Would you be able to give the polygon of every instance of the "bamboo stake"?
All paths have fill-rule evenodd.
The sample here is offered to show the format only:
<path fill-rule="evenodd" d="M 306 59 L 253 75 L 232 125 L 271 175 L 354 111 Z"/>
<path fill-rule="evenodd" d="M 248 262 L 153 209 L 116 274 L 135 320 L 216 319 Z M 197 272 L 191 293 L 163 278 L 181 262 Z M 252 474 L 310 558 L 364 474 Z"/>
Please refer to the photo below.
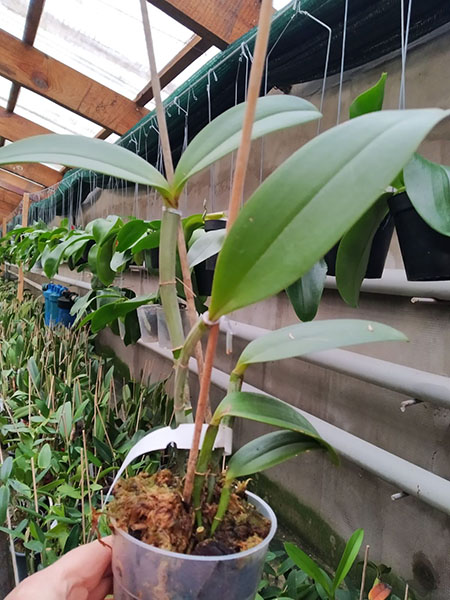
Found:
<path fill-rule="evenodd" d="M 404 600 L 408 600 L 409 592 L 409 584 L 406 584 L 404 599 Z"/>
<path fill-rule="evenodd" d="M 251 136 L 256 108 L 256 105 L 259 95 L 264 67 L 272 15 L 272 0 L 262 0 L 253 60 L 250 75 L 246 109 L 242 131 L 241 143 L 238 151 L 231 195 L 229 204 L 227 230 L 232 226 L 238 214 L 243 191 L 251 144 Z M 219 332 L 219 323 L 213 325 L 210 329 L 205 358 L 205 365 L 201 382 L 196 414 L 194 437 L 188 460 L 188 465 L 183 494 L 184 501 L 188 503 L 191 499 L 195 475 L 196 462 L 198 456 L 200 436 L 205 417 L 206 400 L 209 394 L 212 367 L 216 350 Z"/>
<path fill-rule="evenodd" d="M 89 506 L 91 517 L 92 517 L 93 512 L 91 494 L 90 488 L 89 471 L 87 452 L 86 433 L 84 429 L 83 428 L 82 434 L 83 442 L 84 456 L 86 473 L 87 489 Z"/>
<path fill-rule="evenodd" d="M 149 61 L 150 67 L 151 82 L 153 91 L 156 108 L 158 125 L 167 180 L 171 184 L 173 180 L 174 172 L 173 162 L 164 108 L 161 93 L 161 89 L 159 75 L 157 69 L 150 23 L 147 8 L 147 0 L 140 0 L 141 9 Z M 183 230 L 180 222 L 178 233 L 178 237 L 177 241 L 178 251 L 182 272 L 184 288 L 188 310 L 188 314 L 191 327 L 193 327 L 197 319 L 197 313 L 195 308 L 194 295 L 192 291 L 192 281 L 187 258 L 186 245 Z M 203 369 L 203 354 L 200 342 L 196 347 L 195 352 L 197 362 L 199 382 L 201 380 Z M 208 415 L 210 420 L 211 412 L 208 402 Z"/>
<path fill-rule="evenodd" d="M 34 461 L 34 457 L 32 457 L 31 460 L 32 479 L 34 500 L 35 512 L 38 513 L 38 508 L 39 510 L 38 503 L 37 489 L 36 480 L 36 475 Z"/>
<path fill-rule="evenodd" d="M 7 233 L 7 218 L 5 217 L 3 217 L 2 230 L 2 236 L 5 237 Z M 6 273 L 6 263 L 1 265 L 1 273 L 7 274 Z"/>
<path fill-rule="evenodd" d="M 15 586 L 19 585 L 19 579 L 17 563 L 14 545 L 13 535 L 9 534 L 9 542 L 11 557 Z M 8 505 L 6 513 L 7 524 L 8 530 L 12 530 L 12 524 L 11 519 L 10 508 Z M 0 448 L 0 462 L 2 465 L 4 461 L 3 458 L 3 453 L 1 445 Z"/>
<path fill-rule="evenodd" d="M 82 534 L 83 544 L 87 543 L 86 542 L 85 515 L 84 492 L 84 453 L 83 448 L 80 448 L 80 462 L 81 460 L 80 469 L 80 474 L 81 496 L 81 501 L 82 523 Z"/>
<path fill-rule="evenodd" d="M 26 227 L 28 224 L 29 199 L 29 194 L 25 192 L 23 196 L 22 211 L 22 227 Z M 24 276 L 22 263 L 19 267 L 18 276 L 18 281 L 17 298 L 19 302 L 23 302 L 24 282 Z"/>
<path fill-rule="evenodd" d="M 364 588 L 365 587 L 366 573 L 368 561 L 369 552 L 370 546 L 366 544 L 364 559 L 362 574 L 361 584 L 360 591 L 359 600 L 363 600 Z"/>

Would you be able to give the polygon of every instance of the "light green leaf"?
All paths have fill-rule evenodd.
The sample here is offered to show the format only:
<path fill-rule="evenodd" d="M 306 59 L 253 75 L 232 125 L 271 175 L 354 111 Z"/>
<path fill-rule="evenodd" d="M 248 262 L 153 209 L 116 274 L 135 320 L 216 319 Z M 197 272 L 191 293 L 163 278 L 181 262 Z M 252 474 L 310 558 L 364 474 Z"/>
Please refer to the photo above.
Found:
<path fill-rule="evenodd" d="M 4 461 L 1 466 L 0 471 L 0 480 L 4 483 L 6 483 L 10 476 L 12 471 L 13 463 L 13 458 L 9 455 Z"/>
<path fill-rule="evenodd" d="M 300 569 L 307 573 L 314 581 L 322 586 L 330 598 L 333 598 L 332 586 L 332 582 L 328 575 L 303 551 L 292 543 L 285 543 L 284 546 L 288 555 Z"/>
<path fill-rule="evenodd" d="M 164 195 L 168 196 L 168 184 L 166 180 L 153 166 L 137 155 L 119 146 L 101 140 L 74 135 L 64 135 L 50 134 L 35 136 L 15 142 L 0 149 L 0 164 L 6 164 L 36 162 L 58 164 L 90 170 L 156 188 Z"/>
<path fill-rule="evenodd" d="M 72 429 L 72 405 L 70 401 L 63 404 L 58 410 L 58 426 L 59 432 L 62 438 L 66 440 L 70 438 L 71 433 Z"/>
<path fill-rule="evenodd" d="M 125 270 L 123 268 L 131 259 L 131 254 L 128 250 L 124 252 L 115 252 L 112 257 L 110 264 L 110 268 L 117 273 L 117 272 Z"/>
<path fill-rule="evenodd" d="M 316 315 L 323 292 L 327 271 L 326 261 L 322 258 L 302 277 L 287 288 L 286 292 L 296 314 L 300 320 L 305 322 L 313 320 Z"/>
<path fill-rule="evenodd" d="M 349 112 L 350 119 L 369 113 L 379 111 L 382 109 L 384 98 L 386 78 L 387 78 L 387 73 L 383 73 L 376 84 L 358 96 L 353 102 L 350 107 Z"/>
<path fill-rule="evenodd" d="M 246 106 L 244 102 L 221 114 L 195 136 L 186 149 L 178 163 L 173 183 L 174 195 L 180 193 L 185 182 L 192 176 L 238 148 L 241 140 L 241 132 Z M 315 106 L 303 99 L 287 95 L 275 95 L 259 98 L 258 100 L 252 132 L 252 139 L 257 139 L 269 133 L 305 123 L 318 119 L 322 116 Z"/>
<path fill-rule="evenodd" d="M 418 213 L 432 228 L 446 236 L 450 236 L 450 168 L 427 160 L 416 153 L 404 169 L 404 176 L 407 194 Z"/>
<path fill-rule="evenodd" d="M 10 491 L 8 486 L 4 485 L 0 489 L 0 524 L 2 524 L 6 521 L 7 511 L 9 505 L 10 497 Z"/>
<path fill-rule="evenodd" d="M 192 268 L 202 262 L 219 252 L 226 236 L 226 230 L 223 229 L 206 232 L 199 236 L 189 249 L 187 257 L 188 257 L 189 268 Z"/>
<path fill-rule="evenodd" d="M 338 566 L 336 572 L 333 582 L 333 593 L 344 580 L 357 557 L 360 548 L 364 537 L 364 529 L 357 529 L 352 535 L 348 541 Z"/>
<path fill-rule="evenodd" d="M 38 456 L 38 464 L 39 468 L 43 469 L 47 469 L 50 465 L 52 456 L 52 453 L 50 445 L 47 442 L 41 449 Z"/>
<path fill-rule="evenodd" d="M 63 497 L 67 496 L 68 497 L 75 499 L 80 499 L 81 497 L 81 491 L 76 489 L 68 484 L 64 483 L 66 484 L 63 484 L 57 488 L 57 492 Z"/>
<path fill-rule="evenodd" d="M 276 398 L 262 394 L 258 394 L 247 392 L 233 392 L 228 394 L 221 402 L 214 413 L 211 424 L 216 425 L 226 416 L 248 419 L 296 432 L 300 433 L 318 442 L 323 448 L 327 450 L 333 462 L 338 463 L 337 455 L 330 445 L 321 438 L 315 429 L 301 413 L 290 405 Z"/>
<path fill-rule="evenodd" d="M 349 121 L 323 133 L 306 144 L 267 178 L 244 206 L 226 238 L 217 261 L 209 313 L 213 321 L 232 311 L 271 296 L 286 288 L 308 271 L 370 207 L 408 161 L 419 144 L 431 129 L 450 113 L 439 109 L 374 112 Z"/>
<path fill-rule="evenodd" d="M 323 446 L 314 439 L 307 435 L 292 431 L 275 431 L 253 440 L 239 449 L 229 460 L 226 478 L 231 481 L 238 477 L 242 477 L 257 473 L 274 466 L 302 453 L 312 450 L 324 450 Z"/>
<path fill-rule="evenodd" d="M 138 219 L 132 219 L 125 224 L 120 230 L 117 236 L 118 244 L 116 250 L 119 252 L 123 252 L 128 249 L 134 244 L 145 234 L 148 229 L 148 224 L 142 220 Z"/>
<path fill-rule="evenodd" d="M 41 553 L 44 549 L 44 544 L 41 542 L 37 540 L 30 540 L 26 542 L 25 541 L 24 546 L 29 550 L 30 550 L 35 553 Z"/>
<path fill-rule="evenodd" d="M 386 341 L 407 341 L 405 335 L 395 329 L 381 323 L 356 319 L 334 319 L 332 320 L 318 320 L 313 322 L 296 324 L 266 334 L 250 342 L 241 354 L 235 370 L 241 372 L 250 364 L 284 359 L 329 349 L 359 344 Z"/>
<path fill-rule="evenodd" d="M 102 246 L 114 233 L 118 231 L 122 224 L 121 220 L 117 215 L 112 215 L 105 218 L 98 218 L 93 221 L 89 224 L 92 231 L 92 235 L 94 239 L 98 246 Z"/>
<path fill-rule="evenodd" d="M 384 194 L 377 201 L 353 226 L 343 237 L 339 245 L 336 260 L 336 283 L 341 296 L 351 307 L 357 307 L 359 299 L 361 285 L 366 274 L 368 264 L 374 236 L 388 212 L 387 199 L 393 194 Z"/>

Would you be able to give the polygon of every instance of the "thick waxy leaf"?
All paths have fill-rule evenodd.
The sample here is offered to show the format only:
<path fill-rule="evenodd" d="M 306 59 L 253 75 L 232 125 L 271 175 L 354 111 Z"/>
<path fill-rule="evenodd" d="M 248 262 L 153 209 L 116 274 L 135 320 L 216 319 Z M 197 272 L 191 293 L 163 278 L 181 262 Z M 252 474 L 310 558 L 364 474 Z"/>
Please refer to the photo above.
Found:
<path fill-rule="evenodd" d="M 357 529 L 352 535 L 348 541 L 336 571 L 333 583 L 333 591 L 335 591 L 344 580 L 357 557 L 359 551 L 364 537 L 364 529 Z"/>
<path fill-rule="evenodd" d="M 381 323 L 356 319 L 334 319 L 332 320 L 321 320 L 289 326 L 266 334 L 249 343 L 242 353 L 237 364 L 236 370 L 240 371 L 250 364 L 284 359 L 324 350 L 358 344 L 385 341 L 407 341 L 405 335 L 395 329 Z"/>
<path fill-rule="evenodd" d="M 327 271 L 327 266 L 325 260 L 321 259 L 302 277 L 287 288 L 286 292 L 296 314 L 300 320 L 305 322 L 313 320 L 317 313 L 318 308 L 323 292 Z"/>
<path fill-rule="evenodd" d="M 35 162 L 51 163 L 91 170 L 111 176 L 154 187 L 164 195 L 168 195 L 168 184 L 165 178 L 151 165 L 137 155 L 117 145 L 100 140 L 74 135 L 65 135 L 50 134 L 34 136 L 8 145 L 0 149 L 0 164 L 5 164 Z"/>
<path fill-rule="evenodd" d="M 131 248 L 132 253 L 135 255 L 143 251 L 143 250 L 147 250 L 159 247 L 160 241 L 160 230 L 154 231 L 146 235 L 141 237 Z"/>
<path fill-rule="evenodd" d="M 226 236 L 226 230 L 222 229 L 208 232 L 203 232 L 194 243 L 193 243 L 188 252 L 188 259 L 189 267 L 191 268 L 219 252 Z"/>
<path fill-rule="evenodd" d="M 0 471 L 0 479 L 4 484 L 7 481 L 11 474 L 12 469 L 13 465 L 13 458 L 9 455 L 4 461 L 1 466 Z"/>
<path fill-rule="evenodd" d="M 404 177 L 407 193 L 412 203 L 419 214 L 432 228 L 445 235 L 450 236 L 450 167 L 437 164 L 427 160 L 416 153 L 404 169 Z"/>
<path fill-rule="evenodd" d="M 112 235 L 119 230 L 123 223 L 119 217 L 115 215 L 111 215 L 106 218 L 100 218 L 96 219 L 89 224 L 89 231 L 92 231 L 92 235 L 96 243 L 100 246 L 107 241 L 110 237 Z"/>
<path fill-rule="evenodd" d="M 125 224 L 120 230 L 117 236 L 117 240 L 118 244 L 116 250 L 119 252 L 123 252 L 128 249 L 134 244 L 145 234 L 148 229 L 148 224 L 143 221 L 139 219 L 132 219 Z"/>
<path fill-rule="evenodd" d="M 372 112 L 380 111 L 383 105 L 387 73 L 383 73 L 376 84 L 358 96 L 353 102 L 350 107 L 349 112 L 350 119 Z"/>
<path fill-rule="evenodd" d="M 358 303 L 361 285 L 366 273 L 374 237 L 381 223 L 388 212 L 387 198 L 392 194 L 384 194 L 353 226 L 343 237 L 339 245 L 336 261 L 336 281 L 341 297 L 351 306 L 356 307 Z"/>
<path fill-rule="evenodd" d="M 116 276 L 116 272 L 110 266 L 114 248 L 115 238 L 111 237 L 110 239 L 98 247 L 97 254 L 96 273 L 101 282 L 106 286 L 111 284 Z"/>
<path fill-rule="evenodd" d="M 80 327 L 90 321 L 91 321 L 91 329 L 94 334 L 109 325 L 118 318 L 123 318 L 129 313 L 136 310 L 140 306 L 151 303 L 155 299 L 155 295 L 146 295 L 127 300 L 128 299 L 121 298 L 117 301 L 113 300 L 87 315 L 81 322 Z"/>
<path fill-rule="evenodd" d="M 324 450 L 323 446 L 318 443 L 316 439 L 310 437 L 304 434 L 292 431 L 275 431 L 260 437 L 246 444 L 233 454 L 228 464 L 227 479 L 232 481 L 233 479 L 253 474 L 277 465 L 299 454 L 312 450 Z"/>
<path fill-rule="evenodd" d="M 225 397 L 219 405 L 214 413 L 212 423 L 214 424 L 219 423 L 222 418 L 226 416 L 238 417 L 253 420 L 303 434 L 317 441 L 322 447 L 328 451 L 333 462 L 338 463 L 337 455 L 330 445 L 321 438 L 315 429 L 301 413 L 290 405 L 276 398 L 261 394 L 256 394 L 248 392 L 232 392 Z"/>
<path fill-rule="evenodd" d="M 226 238 L 218 259 L 214 280 L 209 315 L 214 320 L 225 314 L 273 295 L 286 288 L 309 271 L 313 266 L 371 206 L 408 161 L 421 141 L 433 127 L 449 113 L 439 109 L 374 112 L 352 120 L 325 132 L 312 140 L 295 153 L 264 181 L 244 206 Z"/>
<path fill-rule="evenodd" d="M 3 524 L 6 520 L 7 511 L 9 503 L 10 497 L 10 491 L 8 486 L 4 485 L 0 487 L 0 524 Z"/>
<path fill-rule="evenodd" d="M 303 551 L 292 543 L 285 543 L 285 549 L 288 555 L 300 569 L 307 573 L 314 581 L 322 586 L 328 595 L 329 598 L 332 598 L 332 582 L 328 575 Z"/>
<path fill-rule="evenodd" d="M 246 107 L 246 103 L 241 103 L 220 115 L 202 130 L 190 143 L 183 154 L 176 168 L 173 186 L 176 194 L 179 194 L 185 182 L 195 174 L 238 148 L 241 140 L 241 131 Z M 258 100 L 252 132 L 252 139 L 256 139 L 272 132 L 309 122 L 318 119 L 321 115 L 315 106 L 303 99 L 286 95 L 274 95 L 260 98 Z"/>

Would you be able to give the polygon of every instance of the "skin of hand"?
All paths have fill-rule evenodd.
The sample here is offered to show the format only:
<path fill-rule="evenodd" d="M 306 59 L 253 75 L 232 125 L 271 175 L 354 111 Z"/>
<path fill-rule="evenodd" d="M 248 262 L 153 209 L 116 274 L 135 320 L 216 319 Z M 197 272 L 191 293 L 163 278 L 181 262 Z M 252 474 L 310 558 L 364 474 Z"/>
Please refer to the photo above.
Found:
<path fill-rule="evenodd" d="M 66 554 L 52 565 L 28 577 L 5 598 L 5 600 L 102 600 L 112 592 L 111 549 L 112 537 L 101 540 L 106 546 L 97 541 L 79 547 Z"/>

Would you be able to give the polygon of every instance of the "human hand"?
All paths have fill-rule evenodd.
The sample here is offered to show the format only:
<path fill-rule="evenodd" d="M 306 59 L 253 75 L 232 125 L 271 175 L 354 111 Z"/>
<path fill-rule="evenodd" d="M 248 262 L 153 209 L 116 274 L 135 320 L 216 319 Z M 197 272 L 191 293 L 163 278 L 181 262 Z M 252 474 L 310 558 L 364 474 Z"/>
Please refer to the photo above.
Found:
<path fill-rule="evenodd" d="M 102 540 L 107 546 L 102 545 L 97 541 L 79 547 L 66 554 L 52 565 L 27 578 L 4 599 L 7 600 L 102 600 L 112 592 L 111 550 L 111 537 Z"/>

